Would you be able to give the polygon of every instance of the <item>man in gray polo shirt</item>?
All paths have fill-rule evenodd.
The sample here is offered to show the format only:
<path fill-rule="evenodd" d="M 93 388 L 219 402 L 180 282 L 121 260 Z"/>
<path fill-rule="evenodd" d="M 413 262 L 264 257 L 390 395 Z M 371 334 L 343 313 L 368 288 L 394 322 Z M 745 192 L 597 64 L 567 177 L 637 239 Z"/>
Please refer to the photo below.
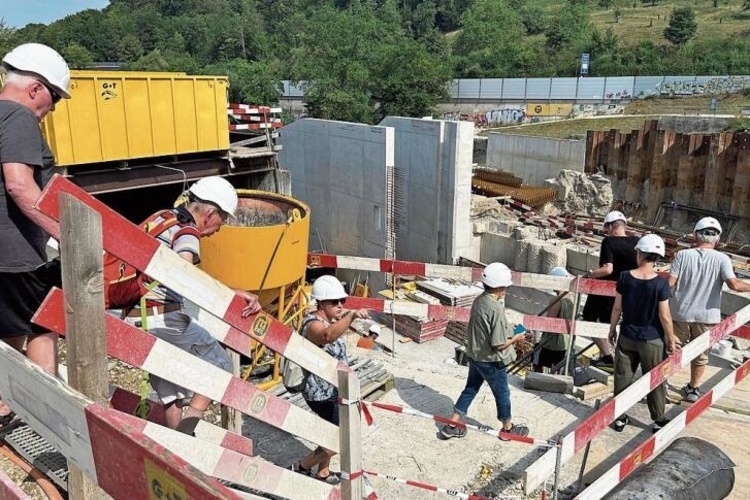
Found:
<path fill-rule="evenodd" d="M 722 230 L 718 221 L 710 216 L 699 220 L 694 229 L 697 245 L 693 248 L 677 252 L 670 273 L 669 284 L 673 289 L 673 297 L 671 304 L 675 335 L 683 346 L 721 321 L 721 292 L 724 282 L 731 289 L 738 292 L 750 292 L 750 286 L 736 278 L 729 257 L 714 248 L 719 240 Z M 708 360 L 707 351 L 691 362 L 691 381 L 681 389 L 681 394 L 687 402 L 696 402 L 701 395 L 699 388 Z"/>
<path fill-rule="evenodd" d="M 482 274 L 482 280 L 485 291 L 473 303 L 468 325 L 466 354 L 469 359 L 469 371 L 466 385 L 454 406 L 454 412 L 450 420 L 457 423 L 464 417 L 482 385 L 487 382 L 495 399 L 497 410 L 497 417 L 502 423 L 502 431 L 521 436 L 528 436 L 528 427 L 512 424 L 510 395 L 506 367 L 516 359 L 514 344 L 523 339 L 523 335 L 515 335 L 506 318 L 504 304 L 504 299 L 507 288 L 512 284 L 510 268 L 500 263 L 492 263 L 485 268 Z M 466 428 L 453 424 L 443 426 L 440 432 L 445 439 L 456 437 L 460 438 L 466 436 Z"/>

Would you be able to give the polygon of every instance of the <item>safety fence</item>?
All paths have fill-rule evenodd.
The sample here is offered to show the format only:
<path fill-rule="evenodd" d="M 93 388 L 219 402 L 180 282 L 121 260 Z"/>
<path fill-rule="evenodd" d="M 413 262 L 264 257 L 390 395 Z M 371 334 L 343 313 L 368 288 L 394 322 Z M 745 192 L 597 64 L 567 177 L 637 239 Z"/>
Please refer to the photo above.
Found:
<path fill-rule="evenodd" d="M 712 405 L 739 383 L 746 378 L 750 369 L 750 360 L 746 360 L 742 365 L 731 372 L 683 412 L 652 436 L 642 443 L 617 464 L 602 475 L 575 498 L 583 500 L 598 500 L 603 497 L 633 472 L 636 468 L 661 451 L 683 430 Z"/>
<path fill-rule="evenodd" d="M 637 380 L 624 391 L 605 403 L 571 432 L 562 438 L 561 459 L 563 464 L 569 460 L 615 420 L 659 385 L 665 382 L 669 376 L 686 366 L 713 345 L 750 320 L 750 305 L 746 305 L 738 311 L 690 342 L 680 350 L 673 353 L 661 363 Z M 524 471 L 524 488 L 527 495 L 555 472 L 556 453 L 549 451 Z"/>

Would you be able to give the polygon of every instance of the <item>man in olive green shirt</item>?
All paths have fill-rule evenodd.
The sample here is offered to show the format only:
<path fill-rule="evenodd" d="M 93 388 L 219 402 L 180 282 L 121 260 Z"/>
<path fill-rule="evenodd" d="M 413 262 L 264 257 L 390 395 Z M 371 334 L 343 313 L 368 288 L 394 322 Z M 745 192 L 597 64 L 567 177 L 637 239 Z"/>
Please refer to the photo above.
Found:
<path fill-rule="evenodd" d="M 545 332 L 542 335 L 533 357 L 533 370 L 536 372 L 542 372 L 545 367 L 551 369 L 564 360 L 567 349 L 568 339 L 568 335 Z M 560 295 L 567 295 L 567 291 L 557 291 L 557 297 L 552 300 L 553 304 L 546 314 L 547 317 L 567 319 L 572 319 L 573 315 L 574 307 L 573 301 L 568 297 L 560 299 Z M 566 277 L 570 275 L 564 267 L 555 267 L 550 270 L 548 274 L 554 276 Z"/>
<path fill-rule="evenodd" d="M 520 436 L 527 436 L 529 431 L 527 427 L 513 424 L 511 414 L 510 392 L 508 384 L 506 366 L 516 359 L 516 354 L 513 345 L 524 337 L 520 335 L 515 335 L 505 316 L 504 299 L 506 290 L 512 283 L 510 270 L 503 263 L 492 263 L 484 269 L 482 276 L 485 292 L 474 301 L 468 326 L 466 354 L 469 360 L 469 372 L 465 388 L 456 402 L 451 420 L 456 424 L 446 425 L 439 431 L 446 440 L 452 437 L 463 437 L 467 434 L 465 426 L 456 425 L 465 416 L 470 406 L 484 382 L 487 382 L 494 396 L 497 409 L 497 417 L 502 423 L 502 431 Z"/>

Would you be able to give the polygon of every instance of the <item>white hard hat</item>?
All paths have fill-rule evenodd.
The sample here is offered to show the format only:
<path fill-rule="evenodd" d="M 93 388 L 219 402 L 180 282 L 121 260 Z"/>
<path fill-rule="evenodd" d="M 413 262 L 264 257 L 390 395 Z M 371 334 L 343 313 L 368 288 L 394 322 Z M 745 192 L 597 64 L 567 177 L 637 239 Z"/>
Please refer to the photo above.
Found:
<path fill-rule="evenodd" d="M 223 211 L 232 216 L 234 216 L 238 203 L 238 198 L 236 190 L 228 180 L 218 176 L 212 176 L 201 179 L 192 185 L 189 190 L 194 196 L 205 202 L 210 202 L 216 205 Z"/>
<path fill-rule="evenodd" d="M 618 211 L 611 211 L 606 215 L 604 219 L 604 223 L 607 224 L 612 223 L 616 221 L 621 221 L 626 222 L 627 220 L 625 216 L 622 212 Z"/>
<path fill-rule="evenodd" d="M 570 276 L 570 273 L 563 267 L 558 267 L 554 267 L 553 268 L 549 270 L 548 274 L 554 276 L 562 277 L 566 277 Z"/>
<path fill-rule="evenodd" d="M 381 325 L 374 323 L 368 328 L 369 333 L 376 335 L 379 335 L 381 330 Z"/>
<path fill-rule="evenodd" d="M 61 55 L 53 49 L 45 45 L 37 43 L 27 43 L 18 46 L 6 54 L 2 61 L 5 67 L 35 74 L 56 91 L 62 98 L 70 99 L 68 91 L 70 82 L 70 72 L 67 64 Z"/>
<path fill-rule="evenodd" d="M 505 264 L 494 262 L 485 267 L 482 273 L 481 281 L 490 288 L 507 287 L 512 285 L 511 271 Z"/>
<path fill-rule="evenodd" d="M 713 229 L 717 230 L 720 235 L 722 233 L 722 229 L 720 224 L 718 220 L 712 217 L 704 217 L 697 222 L 694 229 L 695 232 L 701 231 L 707 229 Z"/>
<path fill-rule="evenodd" d="M 635 248 L 643 253 L 652 253 L 657 254 L 663 257 L 665 254 L 665 245 L 663 239 L 659 236 L 655 234 L 647 234 L 640 238 Z"/>
<path fill-rule="evenodd" d="M 311 297 L 318 301 L 343 299 L 348 296 L 339 280 L 335 277 L 331 275 L 325 275 L 316 279 L 312 286 Z"/>

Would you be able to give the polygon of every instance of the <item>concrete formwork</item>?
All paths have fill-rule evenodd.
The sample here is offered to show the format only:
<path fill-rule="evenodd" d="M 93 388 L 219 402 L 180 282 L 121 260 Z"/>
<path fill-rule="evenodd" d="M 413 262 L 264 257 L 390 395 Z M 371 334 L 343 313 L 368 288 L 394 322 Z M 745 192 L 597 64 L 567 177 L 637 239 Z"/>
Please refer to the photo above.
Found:
<path fill-rule="evenodd" d="M 395 132 L 396 198 L 397 211 L 394 223 L 396 231 L 396 255 L 400 259 L 442 263 L 454 263 L 459 257 L 471 255 L 472 239 L 472 228 L 470 221 L 471 175 L 474 131 L 472 123 L 392 117 L 387 117 L 379 125 L 393 128 Z"/>
<path fill-rule="evenodd" d="M 281 128 L 279 142 L 283 146 L 278 162 L 292 173 L 292 195 L 311 206 L 311 220 L 310 249 L 321 249 L 321 241 L 327 252 L 343 255 L 354 255 L 377 258 L 389 257 L 386 216 L 390 208 L 386 189 L 388 172 L 394 165 L 394 130 L 386 127 L 312 119 L 304 119 Z"/>
<path fill-rule="evenodd" d="M 495 133 L 490 133 L 487 146 L 486 165 L 510 172 L 523 179 L 523 183 L 529 185 L 543 185 L 545 179 L 557 177 L 561 169 L 567 169 L 583 171 L 586 151 L 586 141 L 537 137 Z"/>

